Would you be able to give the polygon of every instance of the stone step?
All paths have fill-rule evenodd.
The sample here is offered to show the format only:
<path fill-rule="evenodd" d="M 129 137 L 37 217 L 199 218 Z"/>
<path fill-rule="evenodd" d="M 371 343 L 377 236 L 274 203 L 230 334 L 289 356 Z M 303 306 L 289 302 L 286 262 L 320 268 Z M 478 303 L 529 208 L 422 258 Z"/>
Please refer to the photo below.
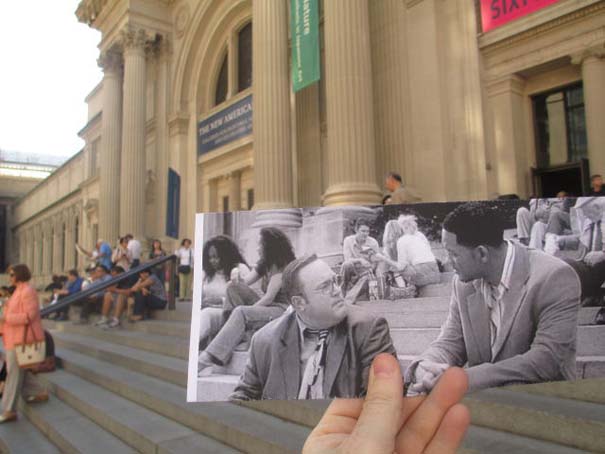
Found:
<path fill-rule="evenodd" d="M 581 307 L 578 316 L 578 325 L 595 325 L 594 320 L 597 313 L 602 307 Z"/>
<path fill-rule="evenodd" d="M 358 302 L 355 305 L 368 310 L 373 313 L 420 313 L 440 311 L 447 311 L 449 306 L 450 301 L 449 297 L 424 297 L 420 298 L 393 300 L 368 301 Z"/>
<path fill-rule="evenodd" d="M 216 374 L 216 373 L 210 376 L 199 378 L 197 378 L 197 401 L 202 402 L 206 402 L 227 401 L 235 388 L 239 380 L 239 375 Z"/>
<path fill-rule="evenodd" d="M 195 433 L 189 428 L 109 391 L 65 370 L 59 370 L 51 374 L 42 375 L 42 379 L 57 397 L 73 408 L 84 414 L 94 422 L 120 439 L 134 447 L 137 451 L 145 453 L 156 453 L 159 446 L 163 443 L 190 436 Z"/>
<path fill-rule="evenodd" d="M 391 335 L 397 353 L 401 355 L 414 355 L 422 353 L 430 344 L 434 340 L 439 336 L 440 329 L 436 328 L 391 328 Z M 600 356 L 605 354 L 605 325 L 599 326 L 579 326 L 577 338 L 577 354 L 579 357 L 592 356 Z"/>
<path fill-rule="evenodd" d="M 469 452 L 483 452 L 493 454 L 525 453 L 532 454 L 548 453 L 553 454 L 579 454 L 589 452 L 555 444 L 520 435 L 472 425 L 467 432 L 460 451 Z M 329 400 L 318 400 L 316 401 L 271 401 L 249 402 L 243 403 L 243 405 L 280 417 L 289 419 L 312 428 L 318 423 L 330 402 Z"/>
<path fill-rule="evenodd" d="M 60 322 L 44 321 L 44 325 L 48 328 L 61 332 L 76 334 L 100 340 L 151 352 L 183 359 L 188 359 L 189 344 L 187 340 L 170 336 L 142 332 L 118 328 L 106 330 L 90 325 L 75 325 L 70 322 Z"/>
<path fill-rule="evenodd" d="M 433 312 L 394 313 L 394 312 L 382 314 L 380 313 L 376 314 L 383 317 L 387 320 L 388 324 L 391 329 L 402 328 L 440 328 L 447 319 L 448 311 L 436 311 Z"/>
<path fill-rule="evenodd" d="M 604 375 L 597 379 L 586 379 L 571 381 L 563 381 L 537 384 L 509 386 L 503 389 L 518 392 L 522 392 L 546 396 L 558 397 L 564 399 L 571 399 L 598 404 L 605 405 L 605 393 L 603 390 L 605 383 Z"/>
<path fill-rule="evenodd" d="M 603 443 L 605 431 L 605 405 L 592 403 L 501 389 L 491 389 L 470 394 L 464 401 L 471 411 L 473 424 L 501 431 L 513 433 L 553 443 L 594 452 L 603 452 L 605 447 Z"/>
<path fill-rule="evenodd" d="M 92 337 L 54 330 L 50 330 L 57 348 L 70 350 L 90 357 L 95 358 L 123 367 L 181 386 L 186 387 L 187 383 L 187 360 L 141 350 L 118 344 L 99 340 Z"/>
<path fill-rule="evenodd" d="M 509 454 L 512 453 L 535 454 L 580 454 L 590 452 L 576 449 L 526 437 L 477 426 L 470 426 L 466 434 L 463 442 L 461 448 L 469 453 Z"/>
<path fill-rule="evenodd" d="M 390 331 L 392 340 L 398 355 L 418 355 L 425 351 L 432 341 L 438 337 L 440 330 L 439 328 L 392 328 Z"/>
<path fill-rule="evenodd" d="M 405 300 L 389 302 L 366 302 L 358 305 L 371 313 L 387 318 L 390 327 L 394 328 L 403 327 L 440 327 L 447 317 L 449 302 L 449 298 L 440 298 L 436 299 L 426 298 L 414 300 Z M 600 307 L 587 307 L 580 309 L 578 316 L 578 326 L 590 325 L 594 326 L 594 319 Z"/>
<path fill-rule="evenodd" d="M 418 297 L 449 297 L 451 293 L 451 282 L 444 282 L 437 284 L 431 284 L 420 288 L 418 292 Z"/>
<path fill-rule="evenodd" d="M 597 313 L 602 307 L 584 307 L 580 309 L 578 320 L 578 325 L 593 325 L 595 317 Z"/>
<path fill-rule="evenodd" d="M 129 331 L 144 332 L 144 333 L 164 335 L 188 340 L 190 337 L 190 320 L 186 321 L 177 321 L 159 320 L 149 319 L 151 320 L 146 320 L 136 323 L 122 323 L 122 329 Z"/>
<path fill-rule="evenodd" d="M 237 449 L 252 453 L 292 453 L 300 451 L 310 429 L 228 402 L 197 404 L 187 404 L 186 399 L 186 390 L 182 387 L 103 361 L 61 348 L 58 353 L 66 371 L 92 383 L 98 385 L 120 397 L 129 400 L 154 412 Z"/>
<path fill-rule="evenodd" d="M 598 356 L 605 355 L 605 325 L 595 325 L 591 326 L 578 326 L 577 343 L 577 352 L 578 356 Z"/>
<path fill-rule="evenodd" d="M 46 404 L 30 405 L 24 404 L 20 405 L 20 409 L 35 426 L 64 453 L 96 453 L 100 454 L 107 453 L 134 453 L 138 452 L 129 446 L 73 408 L 56 398 L 51 398 Z"/>
<path fill-rule="evenodd" d="M 55 330 L 51 330 L 57 346 L 63 347 L 137 371 L 144 372 L 151 376 L 185 387 L 187 383 L 188 360 L 137 349 L 111 342 L 101 341 L 91 337 L 78 334 L 67 333 Z M 244 369 L 248 356 L 248 352 L 242 351 L 235 351 L 232 356 L 230 363 L 224 367 L 215 367 L 215 372 L 219 374 L 232 374 L 239 375 Z"/>
<path fill-rule="evenodd" d="M 153 311 L 152 313 L 152 317 L 157 320 L 178 321 L 190 321 L 192 312 L 192 305 L 191 300 L 187 302 L 177 302 L 176 305 L 175 310 L 168 310 L 168 309 Z"/>
<path fill-rule="evenodd" d="M 41 432 L 26 418 L 21 416 L 17 422 L 4 424 L 0 424 L 0 452 L 8 454 L 21 454 L 25 453 L 48 454 L 58 454 L 62 452 Z"/>
<path fill-rule="evenodd" d="M 578 379 L 582 378 L 585 379 L 597 378 L 601 378 L 605 377 L 605 354 L 600 356 L 583 356 L 577 357 L 578 369 Z"/>

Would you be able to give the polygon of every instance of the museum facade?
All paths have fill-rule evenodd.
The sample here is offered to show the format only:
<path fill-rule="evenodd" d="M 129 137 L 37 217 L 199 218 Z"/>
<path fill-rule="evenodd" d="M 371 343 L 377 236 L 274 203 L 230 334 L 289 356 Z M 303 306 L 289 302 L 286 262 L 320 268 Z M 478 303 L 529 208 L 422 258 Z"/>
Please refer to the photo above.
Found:
<path fill-rule="evenodd" d="M 88 95 L 89 116 L 80 134 L 86 144 L 84 149 L 13 206 L 12 244 L 21 261 L 31 264 L 38 277 L 84 264 L 73 251 L 75 241 L 90 249 L 98 237 L 113 241 L 128 232 L 142 239 L 160 238 L 172 248 L 177 238 L 192 237 L 195 212 L 368 204 L 379 204 L 385 172 L 395 170 L 426 201 L 484 199 L 506 194 L 551 195 L 561 189 L 580 195 L 587 189 L 588 175 L 605 171 L 605 0 L 324 0 L 318 2 L 319 56 L 321 75 L 318 81 L 295 93 L 292 88 L 291 7 L 300 0 L 83 0 L 75 13 L 80 21 L 102 32 L 98 61 L 104 72 L 103 81 Z"/>

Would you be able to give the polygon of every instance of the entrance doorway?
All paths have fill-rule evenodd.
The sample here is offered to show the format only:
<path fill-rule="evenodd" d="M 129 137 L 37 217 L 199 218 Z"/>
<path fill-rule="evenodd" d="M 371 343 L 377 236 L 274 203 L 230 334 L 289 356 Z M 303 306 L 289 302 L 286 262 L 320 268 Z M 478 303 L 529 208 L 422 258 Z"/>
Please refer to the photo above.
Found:
<path fill-rule="evenodd" d="M 533 190 L 535 196 L 548 198 L 556 196 L 558 192 L 563 191 L 567 192 L 571 196 L 580 196 L 587 193 L 590 179 L 587 160 L 583 159 L 579 163 L 575 163 L 549 167 L 544 169 L 532 168 Z"/>
<path fill-rule="evenodd" d="M 536 159 L 537 167 L 532 170 L 534 194 L 538 197 L 554 197 L 558 192 L 563 190 L 574 196 L 582 196 L 587 189 L 589 174 L 587 156 L 587 142 L 583 88 L 583 84 L 579 82 L 542 93 L 532 97 L 536 150 Z"/>

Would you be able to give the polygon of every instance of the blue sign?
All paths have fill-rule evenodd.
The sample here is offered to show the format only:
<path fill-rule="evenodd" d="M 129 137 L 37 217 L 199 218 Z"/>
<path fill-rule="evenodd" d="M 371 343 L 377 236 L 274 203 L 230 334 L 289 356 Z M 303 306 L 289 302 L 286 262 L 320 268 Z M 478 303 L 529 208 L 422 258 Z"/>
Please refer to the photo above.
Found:
<path fill-rule="evenodd" d="M 173 238 L 178 238 L 179 236 L 180 197 L 180 175 L 170 168 L 168 170 L 168 184 L 166 226 L 166 235 Z"/>
<path fill-rule="evenodd" d="M 203 120 L 198 123 L 198 156 L 209 152 L 252 133 L 252 94 Z"/>

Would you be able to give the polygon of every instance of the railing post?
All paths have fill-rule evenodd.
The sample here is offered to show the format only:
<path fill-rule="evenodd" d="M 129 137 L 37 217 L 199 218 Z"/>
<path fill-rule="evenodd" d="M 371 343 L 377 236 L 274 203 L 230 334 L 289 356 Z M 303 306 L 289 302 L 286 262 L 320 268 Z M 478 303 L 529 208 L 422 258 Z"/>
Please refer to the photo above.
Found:
<path fill-rule="evenodd" d="M 169 277 L 168 284 L 168 310 L 175 310 L 175 266 L 176 260 L 169 260 L 167 266 L 168 264 L 168 273 Z"/>

